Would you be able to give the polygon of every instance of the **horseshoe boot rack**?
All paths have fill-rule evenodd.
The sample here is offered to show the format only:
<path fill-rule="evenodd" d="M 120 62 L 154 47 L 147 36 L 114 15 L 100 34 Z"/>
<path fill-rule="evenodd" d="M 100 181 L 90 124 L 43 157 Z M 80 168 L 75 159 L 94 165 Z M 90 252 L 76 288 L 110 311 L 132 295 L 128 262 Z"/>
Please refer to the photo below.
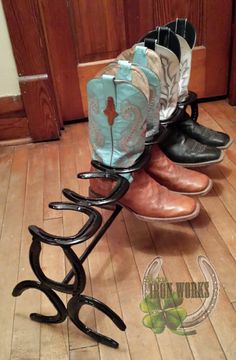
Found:
<path fill-rule="evenodd" d="M 129 189 L 129 183 L 127 179 L 121 175 L 140 170 L 146 163 L 149 160 L 151 147 L 147 146 L 143 154 L 136 162 L 133 166 L 125 169 L 108 167 L 96 161 L 92 161 L 92 165 L 99 171 L 93 172 L 80 173 L 76 176 L 81 179 L 101 178 L 115 181 L 115 186 L 110 194 L 106 197 L 95 198 L 85 197 L 68 189 L 63 190 L 64 196 L 72 202 L 53 202 L 49 204 L 49 207 L 56 210 L 75 211 L 86 214 L 88 218 L 86 223 L 83 226 L 75 235 L 64 237 L 47 233 L 42 229 L 34 225 L 29 226 L 29 231 L 32 236 L 32 242 L 29 252 L 29 259 L 31 267 L 39 281 L 26 280 L 17 284 L 13 290 L 12 294 L 14 297 L 19 296 L 26 290 L 34 288 L 41 291 L 45 294 L 56 310 L 56 315 L 48 316 L 35 313 L 30 314 L 31 320 L 43 323 L 53 324 L 63 322 L 68 316 L 78 329 L 94 339 L 98 342 L 116 349 L 119 345 L 115 340 L 97 332 L 89 327 L 80 320 L 80 310 L 83 306 L 88 305 L 97 309 L 109 317 L 120 330 L 124 331 L 126 326 L 122 319 L 109 307 L 95 298 L 82 294 L 85 288 L 86 282 L 86 275 L 83 264 L 86 259 L 120 212 L 122 207 L 116 203 Z M 40 256 L 42 248 L 42 243 L 52 246 L 60 246 L 71 265 L 71 269 L 64 279 L 60 282 L 52 280 L 45 275 L 40 264 Z M 85 241 L 89 240 L 92 236 L 93 238 L 79 258 L 73 250 L 73 246 L 78 245 Z M 93 207 L 104 208 L 112 208 L 113 211 L 107 220 L 102 226 L 102 215 Z M 66 307 L 55 291 L 72 295 Z"/>

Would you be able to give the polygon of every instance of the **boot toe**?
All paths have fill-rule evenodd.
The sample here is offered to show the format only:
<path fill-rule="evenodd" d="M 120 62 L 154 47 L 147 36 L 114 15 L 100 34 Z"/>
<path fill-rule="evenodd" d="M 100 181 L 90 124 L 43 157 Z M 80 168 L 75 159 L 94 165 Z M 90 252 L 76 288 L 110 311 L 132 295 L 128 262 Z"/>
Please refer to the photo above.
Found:
<path fill-rule="evenodd" d="M 166 197 L 166 201 L 164 206 L 166 214 L 168 214 L 168 218 L 165 219 L 167 220 L 171 220 L 172 222 L 185 221 L 189 220 L 195 217 L 199 214 L 200 208 L 200 206 L 196 199 L 192 198 L 188 196 L 178 194 L 171 191 L 168 191 L 168 197 Z"/>
<path fill-rule="evenodd" d="M 182 195 L 178 206 L 175 207 L 178 208 L 178 212 L 179 216 L 186 217 L 190 216 L 196 213 L 196 211 L 198 215 L 199 211 L 199 203 L 193 198 L 192 198 Z"/>
<path fill-rule="evenodd" d="M 190 195 L 205 195 L 211 190 L 213 185 L 213 181 L 206 175 L 205 174 L 197 173 L 197 175 L 194 182 L 194 179 L 193 182 L 189 192 L 187 193 Z"/>
<path fill-rule="evenodd" d="M 215 146 L 219 149 L 225 149 L 227 148 L 232 144 L 233 140 L 228 134 L 223 133 L 219 133 L 220 135 L 218 139 L 217 144 Z"/>
<path fill-rule="evenodd" d="M 209 178 L 206 176 L 205 175 L 202 182 L 199 181 L 192 184 L 189 185 L 191 186 L 185 188 L 181 193 L 185 195 L 196 196 L 203 196 L 209 193 L 211 190 L 213 186 L 213 181 Z"/>
<path fill-rule="evenodd" d="M 201 159 L 200 161 L 208 162 L 208 161 L 210 162 L 219 160 L 222 156 L 222 151 L 220 149 L 208 146 L 206 146 L 204 150 L 200 155 L 199 153 L 199 159 Z"/>
<path fill-rule="evenodd" d="M 230 136 L 228 134 L 211 130 L 211 136 L 209 136 L 205 139 L 206 138 L 203 138 L 197 140 L 209 146 L 215 147 L 218 148 L 223 148 L 227 147 L 231 140 Z"/>
<path fill-rule="evenodd" d="M 200 204 L 193 198 L 183 195 L 178 195 L 178 200 L 173 205 L 173 211 L 172 215 L 173 216 L 168 219 L 172 222 L 177 222 L 186 221 L 190 220 L 194 218 L 199 215 L 200 209 Z"/>

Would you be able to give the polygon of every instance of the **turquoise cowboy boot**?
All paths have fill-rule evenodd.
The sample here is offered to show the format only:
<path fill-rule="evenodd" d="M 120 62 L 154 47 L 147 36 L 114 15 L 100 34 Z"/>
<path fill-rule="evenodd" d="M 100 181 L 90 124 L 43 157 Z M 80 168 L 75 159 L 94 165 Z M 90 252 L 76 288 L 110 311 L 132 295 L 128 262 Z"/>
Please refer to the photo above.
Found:
<path fill-rule="evenodd" d="M 149 88 L 147 79 L 143 72 L 136 66 L 126 61 L 112 62 L 100 72 L 96 78 L 89 81 L 88 86 L 90 143 L 92 147 L 92 155 L 93 159 L 111 167 L 118 167 L 124 169 L 133 165 L 136 160 L 141 156 L 145 148 L 146 128 L 149 99 Z M 167 188 L 160 185 L 142 169 L 128 175 L 130 186 L 126 194 L 120 199 L 118 203 L 129 210 L 138 218 L 145 221 L 170 221 L 172 222 L 183 221 L 196 217 L 199 212 L 199 205 L 195 200 L 168 190 Z M 90 179 L 90 196 L 99 197 L 104 197 L 111 193 L 114 186 L 113 180 L 108 179 Z"/>
<path fill-rule="evenodd" d="M 146 122 L 149 97 L 149 90 L 146 78 L 142 72 L 137 68 L 131 68 L 131 64 L 127 62 L 122 62 L 119 64 L 110 63 L 101 76 L 88 82 L 87 90 L 89 102 L 88 101 L 89 117 L 89 128 L 90 140 L 93 151 L 92 155 L 93 159 L 111 167 L 126 168 L 132 166 L 135 162 L 143 153 L 145 146 Z"/>
<path fill-rule="evenodd" d="M 197 95 L 189 91 L 188 88 L 191 70 L 192 50 L 196 42 L 196 31 L 192 24 L 185 19 L 176 19 L 176 20 L 167 24 L 166 26 L 176 33 L 179 41 L 181 50 L 179 91 L 179 99 L 178 97 L 179 106 L 185 108 L 190 104 L 193 109 L 191 117 L 185 112 L 185 121 L 181 123 L 181 128 L 187 135 L 203 144 L 220 148 L 221 149 L 226 149 L 232 144 L 233 140 L 228 134 L 210 129 L 197 123 L 198 113 Z"/>

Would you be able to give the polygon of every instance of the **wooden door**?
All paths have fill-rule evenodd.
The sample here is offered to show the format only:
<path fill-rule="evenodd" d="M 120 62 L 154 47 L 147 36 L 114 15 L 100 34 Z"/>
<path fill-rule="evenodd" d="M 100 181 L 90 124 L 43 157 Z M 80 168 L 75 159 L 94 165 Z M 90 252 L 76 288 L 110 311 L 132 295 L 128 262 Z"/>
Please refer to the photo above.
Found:
<path fill-rule="evenodd" d="M 186 17 L 193 23 L 197 30 L 197 42 L 193 57 L 193 64 L 190 89 L 197 92 L 200 97 L 213 97 L 227 94 L 227 87 L 229 68 L 230 42 L 231 36 L 232 0 L 144 0 L 95 0 L 91 1 L 83 0 L 73 0 L 70 4 L 72 8 L 73 19 L 75 28 L 75 42 L 77 50 L 78 71 L 84 115 L 87 113 L 86 86 L 88 79 L 94 75 L 98 69 L 115 57 L 124 49 L 131 46 L 146 32 L 153 29 L 158 25 L 162 25 L 178 17 Z"/>
<path fill-rule="evenodd" d="M 37 19 L 43 32 L 44 42 L 35 42 L 46 48 L 43 54 L 47 54 L 50 74 L 61 116 L 64 121 L 83 118 L 87 116 L 86 82 L 94 76 L 99 69 L 125 49 L 132 46 L 145 33 L 178 17 L 187 17 L 197 29 L 197 44 L 193 54 L 193 63 L 190 89 L 197 92 L 200 98 L 226 95 L 228 91 L 228 86 L 230 51 L 232 12 L 233 0 L 110 0 L 22 0 L 19 8 L 35 9 L 37 4 Z M 8 18 L 11 19 L 13 4 L 18 4 L 18 0 L 4 0 L 5 10 L 11 3 L 11 8 L 8 12 Z M 29 46 L 32 38 L 29 27 L 30 21 L 25 26 L 24 36 L 29 38 Z M 18 10 L 19 6 L 14 6 L 14 15 Z M 19 44 L 16 48 L 16 55 L 21 48 Z M 15 38 L 13 25 L 11 32 Z M 18 22 L 18 26 L 23 26 L 22 22 Z"/>

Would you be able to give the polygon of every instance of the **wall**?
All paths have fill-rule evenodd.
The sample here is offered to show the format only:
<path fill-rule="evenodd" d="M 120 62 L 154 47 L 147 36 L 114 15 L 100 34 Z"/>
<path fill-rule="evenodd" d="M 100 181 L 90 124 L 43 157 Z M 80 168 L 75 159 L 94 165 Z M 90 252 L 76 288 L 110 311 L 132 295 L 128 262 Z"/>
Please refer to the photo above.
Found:
<path fill-rule="evenodd" d="M 5 16 L 3 10 L 2 4 L 2 0 L 0 0 L 0 97 L 12 96 L 20 94 L 20 88 L 19 88 L 17 72 L 14 58 L 13 56 L 11 44 L 6 23 Z"/>

